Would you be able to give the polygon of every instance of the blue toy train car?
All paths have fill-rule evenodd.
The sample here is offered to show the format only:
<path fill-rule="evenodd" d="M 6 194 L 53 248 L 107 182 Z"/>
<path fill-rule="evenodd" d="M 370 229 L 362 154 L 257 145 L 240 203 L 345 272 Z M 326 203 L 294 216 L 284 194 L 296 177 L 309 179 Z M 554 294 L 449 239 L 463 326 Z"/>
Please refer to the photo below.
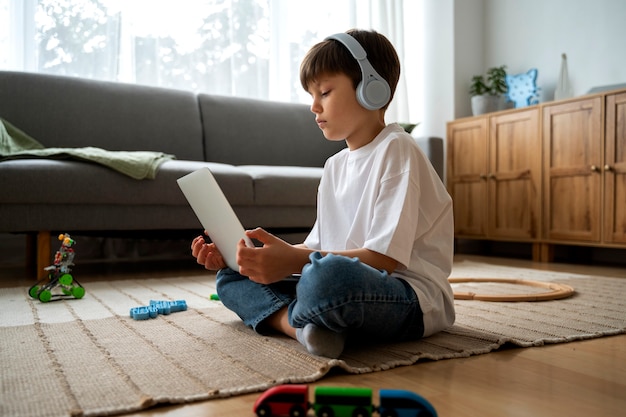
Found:
<path fill-rule="evenodd" d="M 281 385 L 269 389 L 262 394 L 254 404 L 253 411 L 260 417 L 303 417 L 307 415 L 308 410 L 312 409 L 317 417 L 371 417 L 373 412 L 377 412 L 381 417 L 437 417 L 436 411 L 429 401 L 414 392 L 405 390 L 383 389 L 379 391 L 380 404 L 377 408 L 372 402 L 372 389 L 368 388 L 319 386 L 314 388 L 314 402 L 309 402 L 309 385 Z"/>
<path fill-rule="evenodd" d="M 379 391 L 380 403 L 378 411 L 381 417 L 437 417 L 437 413 L 432 404 L 420 395 L 410 391 L 402 390 L 397 390 L 385 389 Z"/>

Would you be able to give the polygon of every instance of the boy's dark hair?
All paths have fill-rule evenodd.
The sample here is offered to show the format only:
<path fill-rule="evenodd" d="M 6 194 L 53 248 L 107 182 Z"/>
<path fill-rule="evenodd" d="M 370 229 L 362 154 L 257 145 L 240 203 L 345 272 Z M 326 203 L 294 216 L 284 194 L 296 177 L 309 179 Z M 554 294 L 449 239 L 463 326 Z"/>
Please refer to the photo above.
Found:
<path fill-rule="evenodd" d="M 311 48 L 301 63 L 300 72 L 300 79 L 302 87 L 307 91 L 310 83 L 315 81 L 323 74 L 332 75 L 342 73 L 352 79 L 355 91 L 362 77 L 359 65 L 348 49 L 338 41 L 330 39 L 322 41 Z M 400 64 L 398 56 L 392 44 L 385 36 L 374 31 L 351 29 L 347 33 L 356 39 L 367 53 L 367 58 L 376 71 L 387 81 L 391 90 L 391 95 L 389 101 L 382 109 L 386 109 L 393 98 L 400 75 Z"/>

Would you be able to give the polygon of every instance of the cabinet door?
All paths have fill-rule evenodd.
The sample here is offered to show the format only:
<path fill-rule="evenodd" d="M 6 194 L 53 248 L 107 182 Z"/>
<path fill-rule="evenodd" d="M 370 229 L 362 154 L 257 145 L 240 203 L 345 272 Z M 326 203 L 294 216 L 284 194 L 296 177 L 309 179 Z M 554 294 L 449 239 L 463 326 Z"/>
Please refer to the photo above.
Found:
<path fill-rule="evenodd" d="M 544 216 L 545 237 L 550 240 L 590 242 L 599 242 L 601 237 L 601 205 L 602 153 L 603 149 L 602 134 L 602 102 L 600 96 L 561 104 L 547 105 L 543 108 L 544 172 Z"/>
<path fill-rule="evenodd" d="M 489 194 L 488 236 L 499 237 L 526 240 L 532 240 L 539 237 L 539 230 L 541 209 L 540 205 L 541 143 L 539 128 L 539 109 L 537 107 L 522 111 L 492 116 L 490 120 L 489 137 L 489 148 L 490 152 L 488 182 Z"/>
<path fill-rule="evenodd" d="M 448 153 L 448 167 L 447 172 L 448 188 L 453 200 L 455 223 L 455 237 L 475 237 L 486 236 L 487 192 L 486 176 L 487 172 L 487 117 L 469 119 L 449 123 L 447 131 Z"/>
<path fill-rule="evenodd" d="M 607 96 L 606 115 L 605 158 L 604 164 L 605 202 L 605 231 L 604 238 L 606 243 L 626 243 L 626 93 Z"/>

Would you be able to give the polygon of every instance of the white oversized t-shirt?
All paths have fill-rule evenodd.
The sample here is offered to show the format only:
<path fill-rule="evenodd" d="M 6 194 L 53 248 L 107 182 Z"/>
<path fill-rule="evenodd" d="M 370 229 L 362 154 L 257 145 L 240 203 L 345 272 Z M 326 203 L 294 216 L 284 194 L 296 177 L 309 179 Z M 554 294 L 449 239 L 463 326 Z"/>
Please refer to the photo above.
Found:
<path fill-rule="evenodd" d="M 448 281 L 453 259 L 453 222 L 452 201 L 436 172 L 413 138 L 397 124 L 390 124 L 370 143 L 353 151 L 344 149 L 327 160 L 318 192 L 317 221 L 304 243 L 310 249 L 329 251 L 366 248 L 386 255 L 398 261 L 398 268 L 391 274 L 407 281 L 416 292 L 424 317 L 424 336 L 428 336 L 452 325 L 455 318 L 452 290 Z"/>

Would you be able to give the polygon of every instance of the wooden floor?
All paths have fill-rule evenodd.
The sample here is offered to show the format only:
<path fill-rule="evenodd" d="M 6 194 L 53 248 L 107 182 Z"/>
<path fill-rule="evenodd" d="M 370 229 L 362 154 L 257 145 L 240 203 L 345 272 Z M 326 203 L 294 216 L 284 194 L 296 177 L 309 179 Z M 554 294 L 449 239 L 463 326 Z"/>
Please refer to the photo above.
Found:
<path fill-rule="evenodd" d="M 491 353 L 468 358 L 427 362 L 364 375 L 348 375 L 336 370 L 313 385 L 364 386 L 376 389 L 383 388 L 408 389 L 421 394 L 431 402 L 441 417 L 474 416 L 478 417 L 551 416 L 606 416 L 614 417 L 626 415 L 626 334 L 584 341 L 530 348 L 510 348 Z M 142 412 L 126 415 L 136 417 L 164 417 L 253 416 L 252 406 L 259 393 L 176 406 L 163 406 Z M 522 260 L 471 256 L 457 256 L 457 260 L 466 259 L 540 269 L 621 277 L 626 278 L 624 267 L 589 266 L 558 264 L 540 264 Z M 122 271 L 106 268 L 97 268 L 80 281 L 129 278 L 145 275 L 171 275 L 172 271 L 160 267 L 157 272 L 136 267 Z M 0 286 L 15 286 L 28 281 L 25 277 L 20 280 L 15 271 L 0 268 Z M 176 274 L 202 274 L 194 265 L 175 269 Z"/>

